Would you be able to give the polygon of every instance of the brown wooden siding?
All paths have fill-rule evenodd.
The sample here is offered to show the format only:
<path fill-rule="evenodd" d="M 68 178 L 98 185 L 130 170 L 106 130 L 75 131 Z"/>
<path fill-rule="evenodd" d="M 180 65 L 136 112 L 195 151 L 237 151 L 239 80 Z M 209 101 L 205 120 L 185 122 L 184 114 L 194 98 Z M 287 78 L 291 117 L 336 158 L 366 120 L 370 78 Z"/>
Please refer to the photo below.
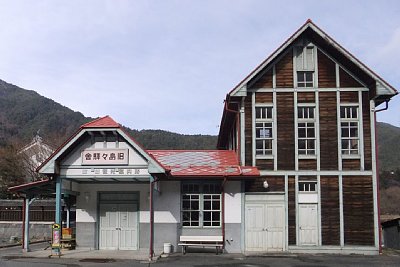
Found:
<path fill-rule="evenodd" d="M 364 92 L 362 93 L 363 121 L 364 143 L 364 169 L 367 170 L 372 170 L 372 160 L 371 139 L 371 132 L 370 113 L 369 92 Z"/>
<path fill-rule="evenodd" d="M 314 159 L 299 159 L 298 163 L 299 169 L 300 170 L 317 170 L 317 161 Z"/>
<path fill-rule="evenodd" d="M 343 103 L 358 103 L 358 92 L 353 92 L 343 91 L 341 92 L 340 93 L 340 102 Z"/>
<path fill-rule="evenodd" d="M 294 148 L 294 118 L 293 105 L 294 98 L 293 93 L 277 93 L 277 133 L 278 169 L 281 170 L 293 170 L 295 166 L 295 161 L 294 157 L 295 153 Z"/>
<path fill-rule="evenodd" d="M 374 226 L 373 217 L 374 219 L 373 204 L 372 177 L 368 176 L 345 176 L 343 179 L 343 202 L 344 224 L 344 241 L 346 245 L 374 245 Z"/>
<path fill-rule="evenodd" d="M 289 176 L 288 179 L 288 236 L 288 241 L 289 245 L 296 245 L 296 215 L 295 194 L 295 177 L 293 176 Z"/>
<path fill-rule="evenodd" d="M 244 104 L 245 114 L 245 164 L 248 166 L 252 166 L 252 115 L 252 104 L 251 95 L 250 95 L 245 98 Z"/>
<path fill-rule="evenodd" d="M 360 159 L 343 159 L 342 162 L 342 166 L 343 170 L 356 170 L 354 171 L 360 170 Z"/>
<path fill-rule="evenodd" d="M 315 92 L 299 92 L 297 95 L 298 103 L 315 103 Z"/>
<path fill-rule="evenodd" d="M 292 88 L 294 87 L 293 82 L 293 64 L 292 49 L 290 49 L 286 55 L 275 65 L 276 75 L 276 87 L 279 88 Z"/>
<path fill-rule="evenodd" d="M 318 49 L 317 57 L 318 55 L 318 87 L 321 88 L 336 88 L 336 70 L 335 63 L 331 60 L 324 54 L 320 51 Z"/>
<path fill-rule="evenodd" d="M 321 192 L 321 225 L 322 241 L 322 245 L 340 245 L 340 217 L 339 194 L 339 186 L 338 177 L 332 176 L 321 176 L 320 180 Z"/>
<path fill-rule="evenodd" d="M 340 87 L 346 88 L 351 87 L 363 87 L 363 86 L 346 72 L 341 68 L 339 68 L 340 83 Z"/>
<path fill-rule="evenodd" d="M 261 93 L 256 93 L 255 100 L 256 103 L 273 103 L 273 93 L 259 92 Z"/>
<path fill-rule="evenodd" d="M 261 170 L 273 170 L 274 168 L 274 160 L 272 159 L 257 159 L 256 162 L 256 166 Z"/>
<path fill-rule="evenodd" d="M 249 180 L 245 182 L 245 192 L 284 192 L 285 190 L 285 180 L 284 176 L 265 176 L 260 178 L 256 179 Z M 267 180 L 269 187 L 264 189 L 263 184 L 264 180 L 265 182 L 265 178 Z"/>
<path fill-rule="evenodd" d="M 319 92 L 319 98 L 320 126 L 320 158 L 321 170 L 337 170 L 338 166 L 338 153 L 337 122 L 336 99 L 336 92 Z"/>
<path fill-rule="evenodd" d="M 272 88 L 273 86 L 273 78 L 272 69 L 271 69 L 260 76 L 255 78 L 257 79 L 251 87 L 252 88 Z"/>

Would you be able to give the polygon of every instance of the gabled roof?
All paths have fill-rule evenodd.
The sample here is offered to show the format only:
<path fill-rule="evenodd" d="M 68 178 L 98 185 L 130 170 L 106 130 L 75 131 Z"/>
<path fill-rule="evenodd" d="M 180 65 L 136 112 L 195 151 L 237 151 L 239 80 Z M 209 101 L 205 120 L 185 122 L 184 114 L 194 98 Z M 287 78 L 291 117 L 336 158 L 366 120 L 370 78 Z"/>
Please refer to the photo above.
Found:
<path fill-rule="evenodd" d="M 150 173 L 165 173 L 168 171 L 150 155 L 147 152 L 137 141 L 124 130 L 121 125 L 116 122 L 109 116 L 105 116 L 82 125 L 69 139 L 65 142 L 44 162 L 35 170 L 38 172 L 44 174 L 51 174 L 55 173 L 55 161 L 63 155 L 67 150 L 70 147 L 84 134 L 91 131 L 96 130 L 98 131 L 103 129 L 108 130 L 113 130 L 122 136 L 132 147 L 148 161 L 149 165 L 148 169 Z"/>
<path fill-rule="evenodd" d="M 174 177 L 236 177 L 259 176 L 260 174 L 256 167 L 240 166 L 236 153 L 231 150 L 149 150 L 148 152 L 155 157 L 156 160 L 162 164 L 165 168 L 170 170 L 170 174 Z"/>
<path fill-rule="evenodd" d="M 378 85 L 387 90 L 385 94 L 390 95 L 394 95 L 398 94 L 397 90 L 378 75 L 370 69 L 354 56 L 339 44 L 309 19 L 302 25 L 302 26 L 279 47 L 268 57 L 247 76 L 236 86 L 229 92 L 228 96 L 233 96 L 246 89 L 247 83 L 253 78 L 269 64 L 281 53 L 287 48 L 301 35 L 307 31 L 310 30 L 324 40 L 325 43 L 334 49 L 336 49 L 344 58 L 344 59 L 348 60 L 376 81 Z"/>
<path fill-rule="evenodd" d="M 111 117 L 107 115 L 108 116 L 101 117 L 92 121 L 82 125 L 81 128 L 121 128 L 120 124 L 114 121 Z"/>
<path fill-rule="evenodd" d="M 218 147 L 221 148 L 225 146 L 224 143 L 227 139 L 231 126 L 238 110 L 234 110 L 230 109 L 231 99 L 237 97 L 242 97 L 247 96 L 247 87 L 249 83 L 265 70 L 271 67 L 279 57 L 285 53 L 289 47 L 295 43 L 303 34 L 312 37 L 312 41 L 319 47 L 323 47 L 329 55 L 335 54 L 334 59 L 346 68 L 351 69 L 358 78 L 362 78 L 363 83 L 376 89 L 376 106 L 387 100 L 399 93 L 396 89 L 384 80 L 339 44 L 309 19 L 280 46 L 227 94 L 225 102 L 225 106 L 221 120 L 220 129 L 218 139 Z"/>

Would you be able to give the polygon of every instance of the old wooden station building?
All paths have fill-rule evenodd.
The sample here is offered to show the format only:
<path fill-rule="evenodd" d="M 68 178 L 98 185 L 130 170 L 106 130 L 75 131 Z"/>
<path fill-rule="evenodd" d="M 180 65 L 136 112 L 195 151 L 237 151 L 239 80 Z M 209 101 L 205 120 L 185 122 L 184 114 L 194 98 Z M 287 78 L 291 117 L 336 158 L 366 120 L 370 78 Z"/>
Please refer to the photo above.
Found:
<path fill-rule="evenodd" d="M 268 252 L 273 251 L 377 254 L 380 246 L 378 184 L 376 154 L 376 112 L 386 108 L 391 97 L 398 93 L 395 89 L 357 59 L 311 21 L 307 22 L 298 30 L 227 95 L 218 138 L 218 150 L 206 151 L 147 151 L 125 133 L 120 125 L 107 116 L 83 126 L 39 168 L 40 172 L 50 176 L 56 183 L 56 193 L 59 201 L 64 191 L 77 192 L 76 215 L 77 246 L 99 249 L 149 249 L 151 255 L 167 242 L 175 247 L 215 242 L 220 244 L 226 252 Z"/>

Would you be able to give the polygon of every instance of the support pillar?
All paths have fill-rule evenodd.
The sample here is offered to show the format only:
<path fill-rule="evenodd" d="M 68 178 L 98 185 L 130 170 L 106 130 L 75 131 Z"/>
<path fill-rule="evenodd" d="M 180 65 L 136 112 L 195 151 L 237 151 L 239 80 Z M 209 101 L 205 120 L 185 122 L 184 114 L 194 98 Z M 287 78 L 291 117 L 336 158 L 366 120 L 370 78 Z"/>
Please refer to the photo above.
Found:
<path fill-rule="evenodd" d="M 29 216 L 30 206 L 35 199 L 35 198 L 27 196 L 28 197 L 24 198 L 24 221 L 23 240 L 23 252 L 28 252 L 30 251 L 29 244 L 29 234 L 30 218 Z"/>
<path fill-rule="evenodd" d="M 61 202 L 62 194 L 62 179 L 59 177 L 57 177 L 56 180 L 56 203 L 55 219 L 55 223 L 60 225 L 61 230 L 62 228 L 61 214 L 62 208 Z M 60 248 L 54 248 L 53 251 L 55 255 L 60 255 Z"/>
<path fill-rule="evenodd" d="M 150 221 L 150 236 L 149 255 L 149 261 L 152 261 L 154 254 L 154 218 L 153 199 L 154 183 L 154 179 L 155 178 L 151 177 L 150 182 L 150 186 L 149 199 L 150 197 L 149 203 Z"/>
<path fill-rule="evenodd" d="M 23 241 L 23 252 L 28 252 L 30 251 L 29 246 L 29 226 L 30 220 L 29 215 L 30 199 L 31 198 L 27 197 L 25 198 L 24 199 L 24 229 L 23 234 L 24 232 Z"/>

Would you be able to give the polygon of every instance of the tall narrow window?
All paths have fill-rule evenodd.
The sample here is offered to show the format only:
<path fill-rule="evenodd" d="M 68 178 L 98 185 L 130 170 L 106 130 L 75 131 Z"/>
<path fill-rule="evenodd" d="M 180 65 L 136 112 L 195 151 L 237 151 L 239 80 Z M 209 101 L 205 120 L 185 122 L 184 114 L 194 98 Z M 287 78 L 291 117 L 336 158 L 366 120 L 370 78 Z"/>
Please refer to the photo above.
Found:
<path fill-rule="evenodd" d="M 267 107 L 255 107 L 255 134 L 256 152 L 256 156 L 260 157 L 265 156 L 272 155 L 273 137 L 273 108 L 269 106 Z"/>
<path fill-rule="evenodd" d="M 341 153 L 344 155 L 359 155 L 359 133 L 358 129 L 359 125 L 358 106 L 340 106 L 341 128 L 341 146 L 342 144 Z"/>
<path fill-rule="evenodd" d="M 297 46 L 295 50 L 296 54 L 296 59 L 297 81 L 297 87 L 301 88 L 308 87 L 314 87 L 314 72 L 315 68 L 314 55 L 314 47 L 312 46 Z"/>
<path fill-rule="evenodd" d="M 315 155 L 316 136 L 315 131 L 315 107 L 311 106 L 306 106 L 302 107 L 298 107 L 298 155 Z"/>

